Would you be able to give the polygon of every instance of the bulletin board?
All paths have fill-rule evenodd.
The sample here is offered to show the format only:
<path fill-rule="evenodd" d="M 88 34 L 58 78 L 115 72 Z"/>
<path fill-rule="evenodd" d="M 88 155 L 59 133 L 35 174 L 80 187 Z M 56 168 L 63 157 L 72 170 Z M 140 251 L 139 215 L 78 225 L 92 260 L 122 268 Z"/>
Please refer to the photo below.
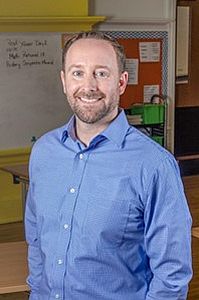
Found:
<path fill-rule="evenodd" d="M 144 95 L 144 86 L 148 86 L 159 85 L 159 94 L 162 94 L 162 54 L 161 56 L 162 50 L 162 39 L 118 39 L 119 43 L 123 45 L 125 50 L 127 60 L 129 58 L 138 59 L 138 84 L 128 84 L 125 93 L 121 97 L 121 106 L 125 108 L 129 107 L 135 103 L 143 103 Z M 159 61 L 155 62 L 141 62 L 140 60 L 139 43 L 148 43 L 157 42 L 160 46 L 160 57 Z"/>
<path fill-rule="evenodd" d="M 144 102 L 144 87 L 147 86 L 154 85 L 159 86 L 159 94 L 163 95 L 167 95 L 168 83 L 168 31 L 106 31 L 107 34 L 117 39 L 124 47 L 127 59 L 138 59 L 138 80 L 137 84 L 129 84 L 125 92 L 121 97 L 121 107 L 125 108 L 129 108 L 132 104 Z M 142 62 L 140 59 L 140 54 L 139 45 L 144 42 L 149 43 L 157 42 L 160 46 L 159 60 L 154 62 L 151 61 L 147 62 Z"/>

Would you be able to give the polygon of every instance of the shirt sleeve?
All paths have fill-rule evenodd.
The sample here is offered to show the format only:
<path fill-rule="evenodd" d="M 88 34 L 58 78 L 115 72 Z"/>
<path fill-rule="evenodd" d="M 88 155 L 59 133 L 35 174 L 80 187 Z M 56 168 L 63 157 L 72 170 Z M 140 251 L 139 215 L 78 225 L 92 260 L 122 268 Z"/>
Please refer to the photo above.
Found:
<path fill-rule="evenodd" d="M 42 258 L 38 240 L 37 223 L 36 212 L 34 200 L 34 187 L 30 178 L 30 183 L 26 200 L 25 223 L 25 228 L 26 240 L 28 244 L 28 257 L 29 275 L 27 279 L 27 282 L 30 287 L 31 291 L 31 293 L 29 299 L 34 300 L 38 300 L 39 287 L 40 285 L 43 267 L 42 266 Z"/>
<path fill-rule="evenodd" d="M 153 274 L 146 300 L 161 300 L 166 299 L 179 300 L 183 300 L 187 299 L 188 284 L 192 276 L 191 243 L 191 226 L 192 222 L 183 187 L 178 166 L 175 160 L 171 158 L 161 163 L 158 168 L 154 173 L 148 189 L 144 218 L 145 224 L 145 244 L 146 250 L 149 260 L 150 267 Z"/>

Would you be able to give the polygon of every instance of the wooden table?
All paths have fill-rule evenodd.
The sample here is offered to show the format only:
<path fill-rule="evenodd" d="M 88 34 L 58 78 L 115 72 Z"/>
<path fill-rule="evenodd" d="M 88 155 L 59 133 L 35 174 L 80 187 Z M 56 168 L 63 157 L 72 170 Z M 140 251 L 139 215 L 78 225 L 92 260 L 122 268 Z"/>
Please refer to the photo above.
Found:
<path fill-rule="evenodd" d="M 29 179 L 28 170 L 28 164 L 21 164 L 19 165 L 9 165 L 1 167 L 1 170 L 11 173 L 13 175 L 13 179 L 14 183 L 19 183 L 25 180 L 27 183 Z"/>
<path fill-rule="evenodd" d="M 28 168 L 28 164 L 21 164 L 19 165 L 9 165 L 1 167 L 0 169 L 11 174 L 13 177 L 13 182 L 14 184 L 18 184 L 21 183 L 22 185 L 22 203 L 23 211 L 24 213 L 25 202 L 28 186 L 29 181 Z"/>
<path fill-rule="evenodd" d="M 27 260 L 27 247 L 26 242 L 23 241 L 19 242 L 0 243 L 0 294 L 10 293 L 23 291 L 27 291 L 30 289 L 26 283 L 26 278 L 28 273 Z"/>
<path fill-rule="evenodd" d="M 198 238 L 199 238 L 199 227 L 193 227 L 192 230 L 192 236 Z"/>

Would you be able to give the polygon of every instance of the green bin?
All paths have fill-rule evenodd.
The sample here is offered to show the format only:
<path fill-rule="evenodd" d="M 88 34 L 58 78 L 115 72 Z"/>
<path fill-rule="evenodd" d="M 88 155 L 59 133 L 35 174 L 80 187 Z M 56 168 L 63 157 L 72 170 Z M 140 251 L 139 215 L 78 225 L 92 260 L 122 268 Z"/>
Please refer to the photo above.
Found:
<path fill-rule="evenodd" d="M 163 123 L 164 121 L 164 109 L 165 109 L 164 105 L 160 104 L 144 104 L 143 107 L 143 124 L 156 124 Z"/>
<path fill-rule="evenodd" d="M 162 146 L 163 146 L 163 136 L 151 136 L 152 139 Z"/>
<path fill-rule="evenodd" d="M 155 124 L 159 124 L 164 122 L 164 118 L 165 106 L 162 104 L 144 104 L 142 105 L 135 105 L 128 109 L 129 114 L 132 115 L 141 115 L 143 122 L 141 123 L 145 125 Z"/>
<path fill-rule="evenodd" d="M 135 105 L 133 106 L 129 109 L 129 113 L 132 115 L 141 115 L 143 118 L 144 106 L 145 105 Z"/>

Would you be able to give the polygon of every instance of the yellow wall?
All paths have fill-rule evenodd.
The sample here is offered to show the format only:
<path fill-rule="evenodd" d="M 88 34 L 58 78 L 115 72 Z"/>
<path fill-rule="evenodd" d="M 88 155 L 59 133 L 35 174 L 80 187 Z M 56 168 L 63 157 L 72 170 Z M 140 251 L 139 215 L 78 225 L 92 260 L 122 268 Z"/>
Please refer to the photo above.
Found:
<path fill-rule="evenodd" d="M 61 0 L 55 1 L 57 0 L 9 0 L 11 1 L 4 0 L 0 0 L 0 32 L 71 32 L 86 30 L 90 30 L 94 24 L 100 21 L 104 21 L 104 17 L 92 16 L 88 16 L 88 0 L 79 0 L 73 1 Z"/>
<path fill-rule="evenodd" d="M 27 0 L 0 0 L 0 16 L 5 17 L 11 16 L 16 17 L 16 16 L 31 17 L 38 16 L 36 17 L 47 16 L 88 16 L 88 0 L 77 0 L 73 1 L 65 0 Z"/>

